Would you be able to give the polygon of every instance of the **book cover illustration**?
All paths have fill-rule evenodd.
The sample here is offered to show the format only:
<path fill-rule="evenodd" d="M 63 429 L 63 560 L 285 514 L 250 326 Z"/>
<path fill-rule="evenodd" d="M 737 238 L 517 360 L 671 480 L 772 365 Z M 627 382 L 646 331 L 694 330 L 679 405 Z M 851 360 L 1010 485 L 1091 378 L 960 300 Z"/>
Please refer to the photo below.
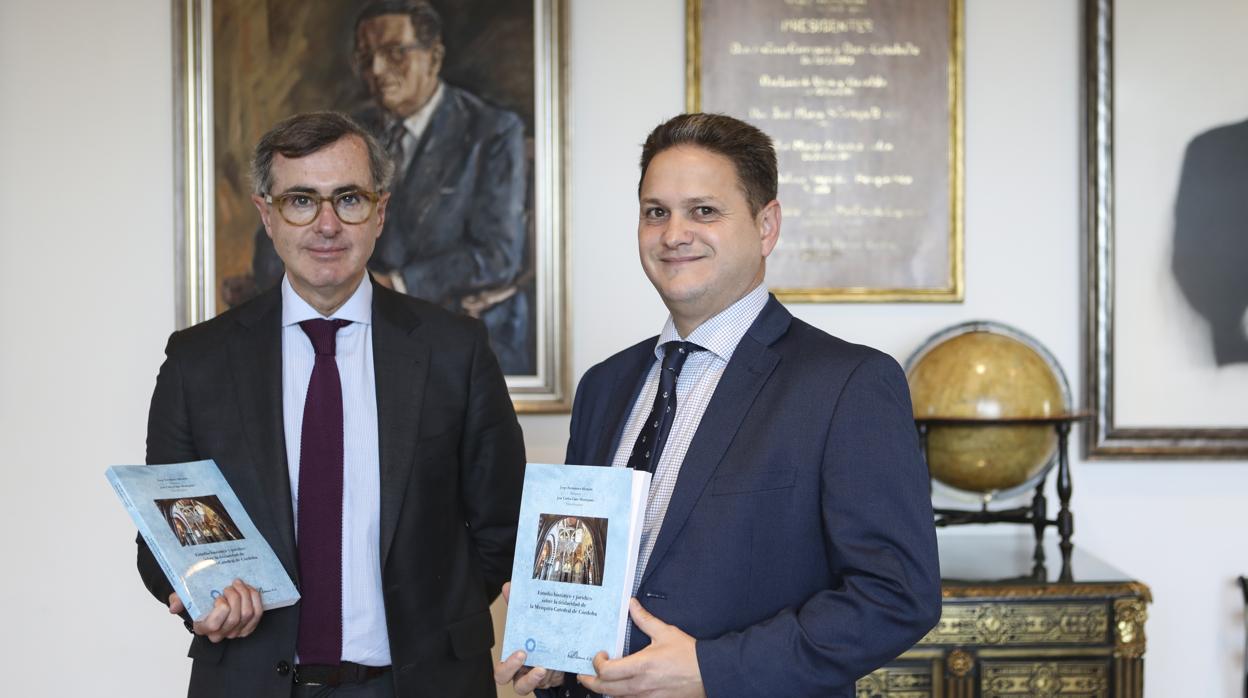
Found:
<path fill-rule="evenodd" d="M 592 657 L 601 650 L 616 658 L 622 653 L 628 605 L 635 573 L 650 474 L 624 468 L 539 464 L 530 463 L 526 470 L 508 612 L 501 655 L 503 659 L 520 648 L 528 654 L 525 664 L 569 672 L 593 674 Z"/>
<path fill-rule="evenodd" d="M 148 466 L 134 465 L 109 467 L 105 474 L 193 620 L 200 620 L 208 614 L 222 589 L 238 578 L 258 589 L 265 610 L 294 604 L 300 597 L 293 583 L 273 551 L 254 525 L 213 460 L 186 463 Z"/>

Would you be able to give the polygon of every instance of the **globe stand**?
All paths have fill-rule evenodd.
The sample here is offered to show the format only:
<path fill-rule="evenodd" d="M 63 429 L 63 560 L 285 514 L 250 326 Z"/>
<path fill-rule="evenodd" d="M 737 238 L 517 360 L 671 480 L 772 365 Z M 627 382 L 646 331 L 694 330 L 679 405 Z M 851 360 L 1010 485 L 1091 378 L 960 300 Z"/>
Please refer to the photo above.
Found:
<path fill-rule="evenodd" d="M 1058 458 L 1057 491 L 1060 503 L 1056 519 L 1049 519 L 1047 499 L 1044 492 L 1048 476 L 1047 471 L 1036 485 L 1031 505 L 995 511 L 988 509 L 988 500 L 984 500 L 979 510 L 935 508 L 935 525 L 939 527 L 973 524 L 1010 523 L 1032 526 L 1035 537 L 1032 577 L 1038 581 L 1046 579 L 1045 553 L 1042 546 L 1046 527 L 1054 526 L 1059 533 L 1062 562 L 1060 581 L 1067 582 L 1072 581 L 1071 562 L 1073 527 L 1073 515 L 1069 505 L 1072 492 L 1072 486 L 1068 454 L 1069 436 L 1073 422 L 1089 418 L 1087 414 L 1073 413 L 1050 417 L 988 419 L 982 418 L 916 418 L 916 424 L 925 459 L 929 458 L 929 432 L 932 427 L 953 426 L 963 427 L 1050 426 L 1055 429 L 1058 439 L 1057 452 Z"/>

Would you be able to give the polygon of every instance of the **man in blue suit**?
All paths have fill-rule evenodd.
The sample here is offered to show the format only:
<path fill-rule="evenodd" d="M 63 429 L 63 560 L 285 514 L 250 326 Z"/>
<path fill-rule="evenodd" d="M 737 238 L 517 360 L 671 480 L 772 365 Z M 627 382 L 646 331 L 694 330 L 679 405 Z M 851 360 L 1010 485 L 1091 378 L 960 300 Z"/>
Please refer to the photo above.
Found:
<path fill-rule="evenodd" d="M 595 657 L 596 676 L 564 677 L 544 669 L 524 670 L 522 651 L 496 665 L 495 680 L 513 681 L 520 692 L 553 687 L 557 695 L 768 696 L 852 696 L 856 680 L 908 649 L 938 621 L 941 606 L 939 574 L 926 468 L 919 452 L 906 380 L 896 361 L 876 350 L 837 339 L 791 316 L 763 285 L 766 258 L 778 242 L 781 221 L 775 153 L 770 138 L 749 124 L 721 115 L 685 114 L 656 127 L 642 148 L 638 240 L 643 268 L 671 313 L 661 332 L 589 369 L 580 384 L 573 409 L 567 463 L 649 468 L 653 474 L 624 658 Z"/>

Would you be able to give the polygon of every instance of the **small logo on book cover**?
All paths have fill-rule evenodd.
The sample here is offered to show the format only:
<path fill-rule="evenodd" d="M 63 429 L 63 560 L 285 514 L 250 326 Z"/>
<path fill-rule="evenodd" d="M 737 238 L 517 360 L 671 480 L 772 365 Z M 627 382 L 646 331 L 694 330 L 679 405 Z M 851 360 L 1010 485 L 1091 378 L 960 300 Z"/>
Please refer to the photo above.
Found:
<path fill-rule="evenodd" d="M 532 652 L 536 649 L 537 645 L 536 639 L 529 638 L 525 640 L 524 646 L 527 652 Z"/>

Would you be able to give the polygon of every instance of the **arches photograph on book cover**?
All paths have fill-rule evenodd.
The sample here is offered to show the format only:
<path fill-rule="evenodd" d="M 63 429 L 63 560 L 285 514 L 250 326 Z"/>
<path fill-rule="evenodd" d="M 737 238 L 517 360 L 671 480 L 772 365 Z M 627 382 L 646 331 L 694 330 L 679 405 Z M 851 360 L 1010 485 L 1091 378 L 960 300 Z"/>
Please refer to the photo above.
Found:
<path fill-rule="evenodd" d="M 162 515 L 183 547 L 197 545 L 242 540 L 244 537 L 216 495 L 207 496 L 154 500 Z"/>
<path fill-rule="evenodd" d="M 533 579 L 586 585 L 601 586 L 603 581 L 602 571 L 606 550 L 607 519 L 543 513 L 539 515 L 538 535 L 532 575 Z"/>

